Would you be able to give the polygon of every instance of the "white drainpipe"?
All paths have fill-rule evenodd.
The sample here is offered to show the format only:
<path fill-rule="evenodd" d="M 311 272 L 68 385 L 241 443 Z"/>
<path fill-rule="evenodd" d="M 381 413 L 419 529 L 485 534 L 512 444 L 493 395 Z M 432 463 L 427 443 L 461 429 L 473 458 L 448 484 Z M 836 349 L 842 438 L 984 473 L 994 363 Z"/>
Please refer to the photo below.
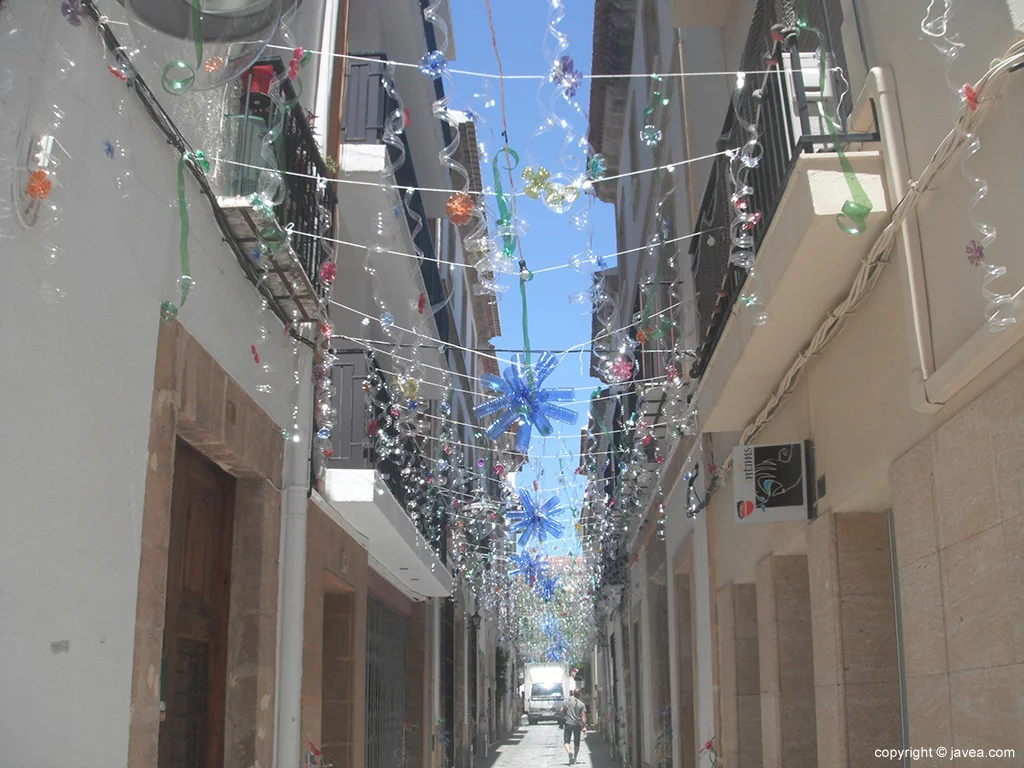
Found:
<path fill-rule="evenodd" d="M 299 383 L 297 423 L 301 429 L 286 446 L 283 498 L 283 548 L 281 589 L 279 605 L 278 688 L 276 740 L 277 747 L 275 765 L 279 768 L 298 768 L 301 760 L 301 739 L 300 722 L 306 557 L 310 435 L 313 413 L 313 388 L 311 382 L 313 351 L 303 344 L 299 348 Z"/>
<path fill-rule="evenodd" d="M 902 276 L 905 294 L 909 300 L 906 308 L 908 329 L 912 342 L 912 366 L 910 386 L 912 406 L 920 412 L 933 413 L 941 409 L 941 404 L 929 402 L 923 383 L 935 372 L 934 358 L 918 217 L 916 210 L 905 218 L 900 228 L 900 238 L 903 254 Z M 893 205 L 907 194 L 911 177 L 901 116 L 898 103 L 894 75 L 888 67 L 874 67 L 869 72 L 858 104 L 866 105 L 869 98 L 874 99 L 877 109 L 882 151 Z M 862 115 L 871 116 L 866 110 Z"/>

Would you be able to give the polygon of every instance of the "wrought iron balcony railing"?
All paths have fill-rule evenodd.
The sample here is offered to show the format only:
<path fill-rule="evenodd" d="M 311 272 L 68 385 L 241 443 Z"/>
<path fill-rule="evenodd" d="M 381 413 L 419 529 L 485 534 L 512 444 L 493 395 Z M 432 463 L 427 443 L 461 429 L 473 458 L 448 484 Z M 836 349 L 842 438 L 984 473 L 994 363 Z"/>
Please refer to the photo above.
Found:
<path fill-rule="evenodd" d="M 743 68 L 763 71 L 729 106 L 717 150 L 739 149 L 748 137 L 736 114 L 737 109 L 746 121 L 755 121 L 763 153 L 759 165 L 749 171 L 748 183 L 754 192 L 748 199 L 750 210 L 760 212 L 761 219 L 752 230 L 755 258 L 775 216 L 801 153 L 832 152 L 837 141 L 841 146 L 879 141 L 879 133 L 852 133 L 845 131 L 849 108 L 841 42 L 826 50 L 826 77 L 819 82 L 818 38 L 812 34 L 771 22 L 776 17 L 761 9 L 775 7 L 772 3 L 761 0 L 743 58 Z M 699 378 L 706 369 L 746 279 L 746 270 L 730 263 L 730 156 L 721 156 L 714 161 L 694 230 L 714 232 L 693 239 L 690 246 L 691 268 L 695 283 L 698 348 L 691 375 Z M 835 0 L 811 2 L 810 22 L 824 30 L 826 41 L 839 41 Z M 837 135 L 834 140 L 828 130 L 825 114 L 837 122 Z"/>
<path fill-rule="evenodd" d="M 357 53 L 347 62 L 342 130 L 342 142 L 349 144 L 382 144 L 386 117 L 395 109 L 395 102 L 386 92 L 383 85 L 387 55 L 382 52 Z M 420 193 L 407 191 L 402 197 L 407 222 L 416 246 L 424 255 L 419 265 L 428 301 L 432 305 L 443 303 L 444 293 L 433 240 Z M 406 131 L 402 130 L 400 135 L 405 157 L 404 162 L 396 169 L 394 182 L 398 186 L 406 189 L 419 187 L 411 149 Z M 443 342 L 449 339 L 449 321 L 447 312 L 439 312 L 435 317 L 439 337 Z M 398 150 L 388 144 L 387 151 L 391 163 L 397 159 Z"/>
<path fill-rule="evenodd" d="M 298 104 L 292 82 L 286 78 L 281 85 L 285 104 L 294 104 L 279 118 L 277 105 L 267 94 L 271 81 L 285 70 L 280 57 L 257 62 L 230 90 L 227 98 L 228 112 L 224 119 L 228 135 L 224 153 L 230 161 L 219 181 L 218 200 L 229 216 L 233 236 L 251 250 L 255 249 L 267 227 L 290 233 L 288 252 L 267 255 L 269 271 L 266 281 L 271 292 L 282 305 L 291 307 L 301 320 L 314 320 L 318 315 L 319 300 L 327 295 L 329 286 L 321 280 L 320 271 L 324 262 L 332 257 L 334 249 L 328 238 L 333 237 L 337 197 L 336 188 L 311 131 L 311 115 Z M 261 175 L 270 165 L 282 173 L 286 194 L 271 216 L 253 209 L 252 200 L 258 194 Z M 273 145 L 273 165 L 264 156 L 265 136 L 280 118 L 281 130 Z"/>
<path fill-rule="evenodd" d="M 376 365 L 363 352 L 335 352 L 336 360 L 332 375 L 336 394 L 336 424 L 331 431 L 331 455 L 327 461 L 327 469 L 375 469 L 395 499 L 408 514 L 413 506 L 423 499 L 424 491 L 415 489 L 414 480 L 426 479 L 435 468 L 422 447 L 428 438 L 423 436 L 401 437 L 402 456 L 377 453 L 367 430 L 370 421 L 375 422 L 381 432 L 394 439 L 399 437 L 399 429 L 384 413 L 388 398 L 386 392 L 380 392 L 368 410 L 363 384 L 381 373 Z M 443 538 L 446 521 L 433 519 L 428 515 L 420 514 L 417 521 L 420 532 L 440 553 L 445 551 Z"/>

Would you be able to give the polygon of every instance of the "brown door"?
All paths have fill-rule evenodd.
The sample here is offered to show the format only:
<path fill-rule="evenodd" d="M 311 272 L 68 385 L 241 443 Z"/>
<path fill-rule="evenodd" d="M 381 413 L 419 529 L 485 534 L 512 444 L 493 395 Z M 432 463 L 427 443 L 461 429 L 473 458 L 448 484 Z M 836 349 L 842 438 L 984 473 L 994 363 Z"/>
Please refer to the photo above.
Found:
<path fill-rule="evenodd" d="M 159 748 L 159 768 L 221 768 L 223 763 L 226 672 L 226 647 L 234 482 L 232 478 L 182 441 L 177 442 L 172 497 L 162 686 L 166 712 L 160 727 Z"/>

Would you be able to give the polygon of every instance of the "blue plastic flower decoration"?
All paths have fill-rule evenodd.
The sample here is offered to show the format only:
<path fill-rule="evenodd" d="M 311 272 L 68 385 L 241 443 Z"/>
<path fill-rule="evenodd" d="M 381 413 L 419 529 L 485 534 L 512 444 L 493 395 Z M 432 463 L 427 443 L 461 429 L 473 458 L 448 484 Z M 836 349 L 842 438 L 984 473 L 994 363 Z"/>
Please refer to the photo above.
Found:
<path fill-rule="evenodd" d="M 565 98 L 570 99 L 574 97 L 582 83 L 583 76 L 581 72 L 575 68 L 572 56 L 564 55 L 555 61 L 552 69 L 551 76 L 552 81 L 560 84 L 564 90 Z"/>
<path fill-rule="evenodd" d="M 421 73 L 435 80 L 441 77 L 447 71 L 447 60 L 442 52 L 435 50 L 424 55 L 421 59 L 419 65 L 419 69 Z"/>
<path fill-rule="evenodd" d="M 570 425 L 575 424 L 579 415 L 564 406 L 555 405 L 556 401 L 572 400 L 573 392 L 571 388 L 541 389 L 542 383 L 558 364 L 554 354 L 544 352 L 535 365 L 526 365 L 520 355 L 516 355 L 511 366 L 504 371 L 503 378 L 487 373 L 483 374 L 482 381 L 488 388 L 501 394 L 474 407 L 474 412 L 478 418 L 501 413 L 498 419 L 488 427 L 485 433 L 489 439 L 495 440 L 514 423 L 519 422 L 515 443 L 515 450 L 520 453 L 528 453 L 533 427 L 544 437 L 553 433 L 552 419 Z"/>
<path fill-rule="evenodd" d="M 524 552 L 511 556 L 510 561 L 515 567 L 510 571 L 510 575 L 515 576 L 520 575 L 524 577 L 528 583 L 532 586 L 536 583 L 537 579 L 543 577 L 547 572 L 547 567 L 546 560 L 542 557 L 528 552 Z"/>
<path fill-rule="evenodd" d="M 569 652 L 563 637 L 558 637 L 546 650 L 546 655 L 549 661 L 554 662 L 562 662 L 568 660 Z"/>
<path fill-rule="evenodd" d="M 534 536 L 539 543 L 543 543 L 549 533 L 554 538 L 560 538 L 563 532 L 563 524 L 552 519 L 564 512 L 560 507 L 558 496 L 552 496 L 541 505 L 526 489 L 520 489 L 518 493 L 523 509 L 512 510 L 506 513 L 506 519 L 511 522 L 510 530 L 513 535 L 521 534 L 518 541 L 519 547 L 525 547 Z"/>
<path fill-rule="evenodd" d="M 105 139 L 103 142 L 104 149 L 104 153 L 108 159 L 114 159 L 114 148 L 110 141 Z"/>
<path fill-rule="evenodd" d="M 543 573 L 537 580 L 534 587 L 540 598 L 546 602 L 550 602 L 554 597 L 560 582 L 558 575 L 547 573 Z"/>

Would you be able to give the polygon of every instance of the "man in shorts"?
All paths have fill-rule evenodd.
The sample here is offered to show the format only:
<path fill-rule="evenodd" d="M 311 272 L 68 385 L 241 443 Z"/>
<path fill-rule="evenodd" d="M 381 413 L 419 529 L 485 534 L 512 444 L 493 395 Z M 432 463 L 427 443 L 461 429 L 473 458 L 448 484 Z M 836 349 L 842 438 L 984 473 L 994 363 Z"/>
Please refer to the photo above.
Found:
<path fill-rule="evenodd" d="M 569 757 L 569 766 L 576 763 L 580 742 L 581 732 L 586 726 L 586 715 L 587 707 L 580 697 L 582 692 L 577 689 L 572 691 L 570 699 L 563 707 L 564 721 L 564 747 Z M 574 741 L 574 747 L 569 743 Z"/>

